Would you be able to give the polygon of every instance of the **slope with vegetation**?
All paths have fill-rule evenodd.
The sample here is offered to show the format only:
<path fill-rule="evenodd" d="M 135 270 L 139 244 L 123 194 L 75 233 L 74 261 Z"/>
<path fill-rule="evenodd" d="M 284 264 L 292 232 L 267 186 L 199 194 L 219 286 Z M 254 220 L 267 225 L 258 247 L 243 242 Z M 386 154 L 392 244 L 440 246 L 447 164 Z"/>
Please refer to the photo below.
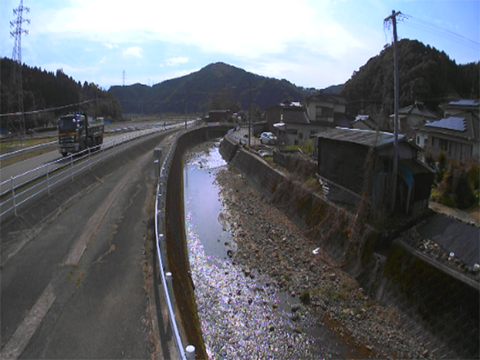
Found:
<path fill-rule="evenodd" d="M 400 108 L 421 100 L 431 111 L 436 111 L 439 105 L 445 102 L 462 98 L 479 98 L 479 80 L 480 62 L 458 65 L 446 53 L 415 40 L 403 39 L 398 44 L 399 94 Z M 388 119 L 388 116 L 394 112 L 394 83 L 393 60 L 393 46 L 386 45 L 379 55 L 372 58 L 358 70 L 354 72 L 351 78 L 342 87 L 341 94 L 347 98 L 352 114 L 366 113 L 377 119 Z"/>
<path fill-rule="evenodd" d="M 57 108 L 92 100 L 84 104 L 50 111 L 43 111 L 25 116 L 25 130 L 47 126 L 55 125 L 55 119 L 60 115 L 68 111 L 79 110 L 86 111 L 89 116 L 102 116 L 108 119 L 120 119 L 123 115 L 120 104 L 114 96 L 93 83 L 83 83 L 77 82 L 60 70 L 55 73 L 46 71 L 36 67 L 32 68 L 24 64 L 22 68 L 24 111 L 29 112 Z M 16 88 L 13 82 L 13 67 L 19 65 L 9 58 L 1 58 L 0 62 L 1 80 L 0 113 L 4 114 L 18 111 L 18 105 L 15 100 Z M 0 127 L 6 130 L 8 125 L 8 117 L 0 117 Z"/>

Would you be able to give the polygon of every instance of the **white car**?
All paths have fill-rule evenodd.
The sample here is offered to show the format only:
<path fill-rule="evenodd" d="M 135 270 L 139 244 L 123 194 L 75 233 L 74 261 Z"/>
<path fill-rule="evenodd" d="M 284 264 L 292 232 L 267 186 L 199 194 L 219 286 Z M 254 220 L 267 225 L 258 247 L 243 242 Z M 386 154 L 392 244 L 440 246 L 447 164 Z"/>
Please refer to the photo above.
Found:
<path fill-rule="evenodd" d="M 274 134 L 270 132 L 263 132 L 260 136 L 260 140 L 261 144 L 275 144 L 277 140 L 276 136 L 272 135 Z"/>

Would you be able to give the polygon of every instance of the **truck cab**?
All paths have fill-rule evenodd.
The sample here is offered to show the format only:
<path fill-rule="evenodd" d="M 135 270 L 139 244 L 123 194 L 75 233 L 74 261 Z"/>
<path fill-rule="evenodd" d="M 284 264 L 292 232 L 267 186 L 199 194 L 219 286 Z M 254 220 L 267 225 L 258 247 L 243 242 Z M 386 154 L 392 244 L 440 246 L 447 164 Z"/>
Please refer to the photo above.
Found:
<path fill-rule="evenodd" d="M 63 156 L 67 156 L 70 153 L 80 152 L 88 147 L 96 146 L 103 143 L 104 124 L 103 119 L 96 119 L 88 118 L 86 114 L 82 112 L 76 112 L 61 116 L 57 121 L 59 136 L 59 151 Z"/>

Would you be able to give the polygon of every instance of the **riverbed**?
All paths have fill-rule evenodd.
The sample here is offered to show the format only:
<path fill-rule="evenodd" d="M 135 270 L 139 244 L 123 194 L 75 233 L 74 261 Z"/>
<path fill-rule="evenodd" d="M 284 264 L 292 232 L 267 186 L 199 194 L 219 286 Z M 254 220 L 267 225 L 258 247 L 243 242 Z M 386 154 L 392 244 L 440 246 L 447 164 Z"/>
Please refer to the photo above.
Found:
<path fill-rule="evenodd" d="M 258 274 L 255 270 L 237 264 L 231 260 L 231 256 L 236 250 L 236 245 L 231 235 L 232 224 L 228 221 L 229 215 L 222 205 L 219 186 L 214 177 L 218 171 L 227 169 L 227 165 L 219 153 L 218 143 L 207 143 L 189 151 L 185 156 L 184 177 L 185 217 L 187 240 L 190 253 L 190 261 L 198 311 L 207 352 L 211 359 L 263 358 L 302 359 L 336 356 L 335 352 L 326 353 L 310 333 L 315 326 L 314 316 L 310 317 L 301 305 L 299 299 L 279 290 L 272 279 L 267 276 Z"/>

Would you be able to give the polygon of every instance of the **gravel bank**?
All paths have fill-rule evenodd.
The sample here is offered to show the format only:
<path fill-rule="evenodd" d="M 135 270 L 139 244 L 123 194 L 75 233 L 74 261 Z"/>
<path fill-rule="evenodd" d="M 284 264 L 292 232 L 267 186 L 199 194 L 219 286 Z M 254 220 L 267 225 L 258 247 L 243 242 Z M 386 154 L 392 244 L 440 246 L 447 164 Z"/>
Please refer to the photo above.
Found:
<path fill-rule="evenodd" d="M 319 325 L 330 327 L 335 333 L 339 342 L 352 350 L 348 357 L 355 358 L 422 358 L 433 357 L 422 343 L 413 338 L 402 326 L 399 314 L 394 310 L 382 306 L 366 296 L 356 280 L 341 269 L 329 255 L 319 248 L 309 239 L 281 212 L 271 205 L 263 195 L 250 186 L 245 178 L 233 170 L 220 170 L 216 177 L 221 189 L 222 200 L 226 213 L 226 219 L 236 245 L 235 249 L 229 252 L 233 261 L 246 269 L 246 277 L 253 271 L 275 280 L 273 285 L 301 300 L 301 309 L 315 314 Z M 325 339 L 318 332 L 316 341 L 321 343 Z M 333 357 L 343 356 L 337 351 Z M 300 317 L 303 311 L 298 311 Z"/>

